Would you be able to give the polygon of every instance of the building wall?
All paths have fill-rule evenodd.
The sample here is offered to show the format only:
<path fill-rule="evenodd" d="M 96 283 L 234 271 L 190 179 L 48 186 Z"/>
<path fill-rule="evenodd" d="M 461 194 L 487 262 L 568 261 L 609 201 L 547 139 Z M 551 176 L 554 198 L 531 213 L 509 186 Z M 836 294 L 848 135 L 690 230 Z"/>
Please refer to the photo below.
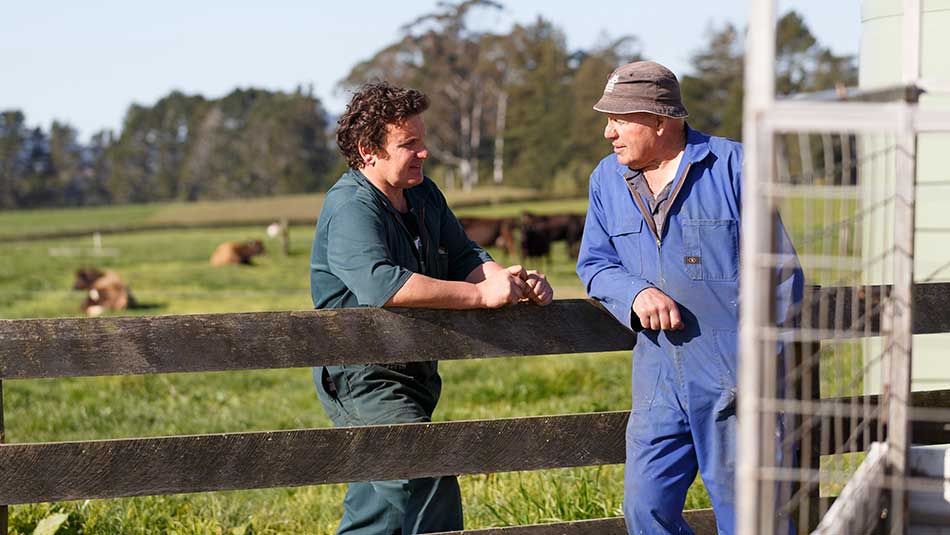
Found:
<path fill-rule="evenodd" d="M 950 134 L 925 134 L 918 137 L 916 226 L 915 239 L 915 278 L 916 282 L 937 281 L 950 281 L 950 169 L 946 160 L 950 152 Z M 859 60 L 859 87 L 866 89 L 900 84 L 902 79 L 903 21 L 903 0 L 862 0 L 862 27 Z M 922 0 L 921 53 L 921 78 L 950 81 L 950 0 Z M 913 390 L 950 388 L 950 334 L 915 336 L 913 350 Z M 893 159 L 886 163 L 877 158 L 870 158 L 858 168 L 866 202 L 880 199 L 894 187 Z M 863 256 L 866 261 L 883 253 L 893 242 L 886 234 L 892 230 L 886 225 L 878 225 L 865 233 Z M 920 100 L 921 109 L 950 108 L 950 95 L 923 94 Z M 879 264 L 870 266 L 865 272 L 868 283 L 889 283 L 891 270 Z M 860 141 L 859 148 L 866 156 L 890 142 L 882 138 L 869 136 Z M 880 369 L 871 369 L 867 382 L 871 390 L 879 390 Z M 864 356 L 880 354 L 881 341 L 872 341 L 865 345 Z"/>

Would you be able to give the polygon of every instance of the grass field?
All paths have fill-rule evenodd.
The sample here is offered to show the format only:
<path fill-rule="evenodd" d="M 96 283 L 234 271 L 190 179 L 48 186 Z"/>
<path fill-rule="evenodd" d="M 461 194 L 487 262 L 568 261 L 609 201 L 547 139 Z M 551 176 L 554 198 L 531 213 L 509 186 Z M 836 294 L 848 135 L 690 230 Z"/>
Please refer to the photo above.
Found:
<path fill-rule="evenodd" d="M 190 225 L 199 226 L 203 224 L 277 221 L 283 217 L 293 221 L 315 221 L 323 202 L 323 194 L 302 194 L 294 195 L 204 202 L 131 205 L 84 208 L 0 211 L 0 238 L 83 230 L 88 229 L 90 233 L 98 229 L 169 225 Z M 447 192 L 446 197 L 451 205 L 485 205 L 529 201 L 541 195 L 532 189 L 507 187 L 486 187 L 470 192 Z"/>
<path fill-rule="evenodd" d="M 119 270 L 145 308 L 128 311 L 132 314 L 174 314 L 309 309 L 308 266 L 312 227 L 292 227 L 290 256 L 281 256 L 278 241 L 265 241 L 270 253 L 255 260 L 255 266 L 211 267 L 207 260 L 215 245 L 223 240 L 263 238 L 263 228 L 249 227 L 151 232 L 103 236 L 103 246 L 120 251 L 116 257 L 50 256 L 49 248 L 70 247 L 88 251 L 92 240 L 54 240 L 0 244 L 0 318 L 79 316 L 82 293 L 69 290 L 76 268 L 91 265 Z M 7 442 L 30 442 L 322 427 L 330 425 L 316 398 L 308 368 L 246 372 L 9 381 L 3 382 Z M 332 533 L 340 514 L 344 485 L 11 506 L 11 533 L 31 534 L 42 519 L 65 520 L 57 533 L 108 534 L 122 533 L 233 534 L 271 534 Z M 628 409 L 630 394 L 628 353 L 561 357 L 530 357 L 442 363 L 445 388 L 436 421 L 587 412 Z M 462 477 L 467 528 L 620 515 L 622 488 L 622 466 Z M 559 297 L 583 297 L 583 290 L 562 244 L 557 244 L 550 262 L 544 266 Z M 122 217 L 155 220 L 176 207 L 143 206 L 82 211 L 83 215 L 108 223 Z M 24 212 L 19 220 L 8 212 L 2 216 L 24 228 L 69 226 L 69 214 Z M 514 207 L 478 208 L 497 215 L 518 215 L 524 208 L 539 212 L 561 210 L 560 203 L 584 210 L 574 201 L 525 203 Z M 709 506 L 700 482 L 690 493 L 688 508 Z M 492 251 L 502 261 L 508 261 L 500 251 Z"/>
<path fill-rule="evenodd" d="M 103 236 L 103 247 L 118 249 L 118 257 L 50 256 L 50 248 L 69 247 L 89 252 L 90 238 L 0 244 L 0 318 L 78 316 L 82 293 L 70 290 L 75 269 L 90 265 L 118 270 L 129 283 L 142 307 L 129 314 L 174 314 L 309 309 L 308 266 L 312 227 L 292 226 L 290 256 L 279 255 L 279 242 L 265 239 L 263 227 L 238 226 L 229 228 L 145 232 Z M 3 383 L 6 433 L 9 443 L 288 429 L 330 426 L 314 394 L 309 369 L 246 372 L 13 381 Z M 119 533 L 236 534 L 332 533 L 341 511 L 342 485 L 12 506 L 11 533 L 30 534 L 42 519 L 66 519 L 58 533 L 98 535 Z M 442 363 L 445 386 L 436 421 L 476 419 L 628 409 L 630 394 L 628 353 L 561 357 L 531 357 Z M 622 488 L 622 466 L 462 477 L 466 524 L 469 528 L 620 515 Z M 79 210 L 0 213 L 1 232 L 69 229 L 80 218 L 84 226 L 169 221 L 211 221 L 229 217 L 256 220 L 267 214 L 317 213 L 321 197 L 300 197 L 199 205 L 152 205 Z M 207 259 L 218 242 L 237 239 L 264 239 L 270 253 L 255 260 L 255 266 L 211 267 Z M 458 208 L 458 214 L 498 217 L 519 215 L 524 209 L 539 213 L 584 212 L 587 202 L 564 200 Z M 559 299 L 585 296 L 562 243 L 557 243 L 549 263 L 539 267 L 548 274 Z M 806 225 L 806 207 L 791 203 L 782 213 L 797 245 L 816 233 Z M 801 244 L 800 252 L 818 254 L 839 249 L 839 234 Z M 691 489 L 686 508 L 706 507 L 710 504 L 700 481 Z M 838 275 L 806 267 L 806 273 L 824 283 Z M 501 262 L 509 261 L 501 251 L 492 251 Z M 827 364 L 822 372 L 834 375 L 836 368 Z"/>

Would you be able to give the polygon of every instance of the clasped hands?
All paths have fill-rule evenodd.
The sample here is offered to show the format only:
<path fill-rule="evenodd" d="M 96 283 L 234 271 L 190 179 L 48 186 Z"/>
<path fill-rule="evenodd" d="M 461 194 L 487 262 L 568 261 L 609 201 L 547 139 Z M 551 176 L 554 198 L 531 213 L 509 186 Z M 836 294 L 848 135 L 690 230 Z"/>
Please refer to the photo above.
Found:
<path fill-rule="evenodd" d="M 525 270 L 521 265 L 515 265 L 493 272 L 476 285 L 479 291 L 483 304 L 487 308 L 498 308 L 508 304 L 513 304 L 523 301 L 529 301 L 542 306 L 549 304 L 553 298 L 553 290 L 546 278 L 546 276 L 534 270 Z"/>

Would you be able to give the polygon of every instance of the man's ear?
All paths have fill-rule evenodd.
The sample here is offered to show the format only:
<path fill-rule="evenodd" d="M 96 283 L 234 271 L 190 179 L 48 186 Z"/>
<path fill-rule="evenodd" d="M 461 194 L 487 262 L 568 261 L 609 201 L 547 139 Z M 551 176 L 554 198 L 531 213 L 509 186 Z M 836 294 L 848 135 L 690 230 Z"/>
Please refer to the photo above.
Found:
<path fill-rule="evenodd" d="M 362 145 L 363 144 L 358 144 L 358 149 L 363 167 L 375 165 L 376 155 L 366 150 Z"/>

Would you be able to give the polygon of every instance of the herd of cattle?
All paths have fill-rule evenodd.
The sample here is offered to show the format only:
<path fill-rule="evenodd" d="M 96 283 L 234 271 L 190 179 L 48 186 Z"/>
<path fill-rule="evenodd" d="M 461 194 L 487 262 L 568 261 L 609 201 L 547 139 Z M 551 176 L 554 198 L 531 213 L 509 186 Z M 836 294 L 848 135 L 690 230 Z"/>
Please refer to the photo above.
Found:
<path fill-rule="evenodd" d="M 550 258 L 552 242 L 565 241 L 567 251 L 571 258 L 577 257 L 586 216 L 577 214 L 557 215 L 537 215 L 526 212 L 519 218 L 497 218 L 463 217 L 459 218 L 469 238 L 481 246 L 502 248 L 511 258 Z M 97 316 L 108 310 L 123 310 L 136 307 L 136 302 L 128 286 L 115 271 L 86 267 L 77 271 L 73 289 L 87 291 L 80 309 L 89 316 Z M 214 266 L 233 264 L 251 265 L 251 257 L 265 253 L 264 245 L 259 239 L 245 242 L 224 242 L 217 246 L 210 258 L 210 263 Z"/>
<path fill-rule="evenodd" d="M 557 241 L 565 241 L 568 255 L 572 258 L 577 258 L 585 220 L 584 214 L 537 215 L 525 211 L 520 218 L 495 218 L 463 217 L 459 218 L 469 238 L 481 246 L 492 246 L 501 248 L 513 258 L 549 258 L 552 244 Z"/>

